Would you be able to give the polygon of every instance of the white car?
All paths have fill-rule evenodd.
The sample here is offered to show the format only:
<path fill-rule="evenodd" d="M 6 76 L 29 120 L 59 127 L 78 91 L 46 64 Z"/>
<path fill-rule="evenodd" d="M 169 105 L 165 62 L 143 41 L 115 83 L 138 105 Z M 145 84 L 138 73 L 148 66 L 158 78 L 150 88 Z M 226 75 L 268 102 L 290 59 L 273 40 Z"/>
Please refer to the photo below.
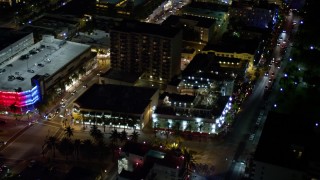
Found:
<path fill-rule="evenodd" d="M 61 103 L 61 107 L 63 108 L 66 107 L 65 103 L 63 103 L 65 102 Z"/>
<path fill-rule="evenodd" d="M 75 90 L 74 89 L 71 93 L 71 95 L 75 95 L 77 91 Z"/>
<path fill-rule="evenodd" d="M 55 114 L 49 113 L 46 117 L 46 119 L 50 120 L 54 118 L 55 116 Z"/>

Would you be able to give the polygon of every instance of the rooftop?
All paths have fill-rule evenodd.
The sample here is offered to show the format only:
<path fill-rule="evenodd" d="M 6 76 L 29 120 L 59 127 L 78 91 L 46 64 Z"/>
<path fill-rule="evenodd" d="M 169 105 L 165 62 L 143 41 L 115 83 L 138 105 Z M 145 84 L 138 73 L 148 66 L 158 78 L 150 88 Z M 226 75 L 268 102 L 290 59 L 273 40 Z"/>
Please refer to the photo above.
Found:
<path fill-rule="evenodd" d="M 122 71 L 118 71 L 111 68 L 110 70 L 109 70 L 105 73 L 100 76 L 103 77 L 107 78 L 121 81 L 130 83 L 134 83 L 138 81 L 140 76 L 142 75 L 130 73 Z"/>
<path fill-rule="evenodd" d="M 77 104 L 83 109 L 107 110 L 115 112 L 134 113 L 139 114 L 143 113 L 149 104 L 151 100 L 151 98 L 158 90 L 154 88 L 138 87 L 118 85 L 108 84 L 95 84 L 90 87 L 87 91 L 78 98 L 75 102 Z"/>
<path fill-rule="evenodd" d="M 20 53 L 15 56 L 14 58 L 0 66 L 0 69 L 4 69 L 4 72 L 0 73 L 0 89 L 7 91 L 12 91 L 20 87 L 23 91 L 32 89 L 31 78 L 36 75 L 41 75 L 49 77 L 70 62 L 80 54 L 89 49 L 90 49 L 90 45 L 81 44 L 68 41 L 64 41 L 52 38 L 53 42 L 47 43 L 43 40 L 26 49 Z M 12 74 L 15 78 L 10 81 L 8 77 Z M 16 79 L 22 76 L 23 80 Z M 52 48 L 54 47 L 61 47 L 58 49 Z M 54 46 L 48 47 L 51 43 Z M 46 44 L 46 47 L 41 45 Z"/>
<path fill-rule="evenodd" d="M 179 102 L 183 102 L 190 103 L 194 102 L 196 96 L 187 95 L 183 95 L 172 93 L 173 94 L 166 92 L 162 93 L 159 97 L 159 99 L 163 100 L 166 97 L 168 97 L 170 101 Z"/>
<path fill-rule="evenodd" d="M 204 47 L 203 51 L 212 50 L 220 52 L 239 53 L 244 53 L 255 54 L 255 52 L 258 48 L 259 46 L 260 40 L 254 39 L 242 39 L 234 37 L 229 37 L 223 36 L 223 42 L 221 42 L 217 44 L 209 44 L 205 47 Z"/>
<path fill-rule="evenodd" d="M 210 54 L 197 54 L 184 70 L 182 73 L 182 77 L 184 78 L 187 76 L 201 77 L 206 79 L 207 78 L 215 80 L 228 80 L 233 79 L 232 74 L 232 73 L 237 72 L 237 65 L 233 68 L 228 68 L 222 67 L 219 63 L 219 61 L 224 62 L 234 63 L 238 63 L 242 62 L 238 59 L 236 58 L 230 58 L 217 56 Z"/>
<path fill-rule="evenodd" d="M 184 15 L 180 16 L 174 15 L 170 15 L 162 24 L 174 25 L 185 22 L 183 21 L 185 20 L 194 21 L 197 23 L 195 24 L 197 27 L 201 27 L 208 28 L 214 25 L 215 24 L 215 20 L 209 18 L 193 16 L 191 15 Z"/>
<path fill-rule="evenodd" d="M 106 32 L 101 30 L 93 30 L 93 32 L 91 33 L 85 32 L 87 33 L 79 32 L 79 34 L 71 39 L 73 40 L 71 41 L 76 42 L 83 43 L 92 45 L 93 46 L 106 46 L 106 47 L 110 46 L 110 40 L 109 33 Z"/>
<path fill-rule="evenodd" d="M 159 25 L 157 24 L 147 23 L 136 21 L 124 20 L 119 26 L 115 26 L 112 30 L 117 31 L 132 33 L 147 34 L 153 35 L 157 35 L 162 37 L 171 38 L 175 37 L 181 30 L 178 28 L 171 27 Z"/>

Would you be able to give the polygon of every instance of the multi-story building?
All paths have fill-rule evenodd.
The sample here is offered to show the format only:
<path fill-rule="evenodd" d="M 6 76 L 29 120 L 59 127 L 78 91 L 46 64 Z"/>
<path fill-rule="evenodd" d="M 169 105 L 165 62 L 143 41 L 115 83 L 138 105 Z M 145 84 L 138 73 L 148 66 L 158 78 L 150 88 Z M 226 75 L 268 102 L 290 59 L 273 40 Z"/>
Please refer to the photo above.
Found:
<path fill-rule="evenodd" d="M 236 24 L 236 26 L 242 25 L 243 26 L 255 27 L 265 29 L 271 29 L 276 22 L 277 18 L 278 7 L 274 6 L 255 6 L 249 5 L 251 6 L 241 4 L 239 3 L 233 3 L 229 10 L 230 18 L 230 20 L 234 20 L 236 22 L 229 22 L 232 23 L 239 22 L 243 24 Z"/>
<path fill-rule="evenodd" d="M 45 35 L 50 35 L 48 34 L 55 36 L 55 38 L 64 40 L 69 39 L 69 38 L 74 36 L 79 30 L 81 26 L 81 22 L 85 20 L 78 18 L 70 16 L 56 15 L 50 14 L 46 14 L 36 19 L 38 20 L 31 21 L 27 24 L 24 27 L 21 31 L 29 32 L 33 32 L 36 42 L 40 40 L 41 40 L 42 36 Z"/>
<path fill-rule="evenodd" d="M 181 80 L 180 81 L 176 80 L 167 86 L 167 92 L 161 94 L 160 96 L 159 103 L 154 112 L 153 119 L 153 126 L 156 130 L 175 131 L 181 131 L 187 133 L 200 133 L 201 135 L 205 135 L 219 133 L 229 111 L 231 106 L 232 101 L 231 97 L 233 93 L 235 78 L 243 75 L 246 68 L 242 66 L 240 60 L 210 56 L 205 54 L 198 54 L 190 63 L 180 76 Z"/>
<path fill-rule="evenodd" d="M 280 6 L 282 5 L 285 0 L 260 0 L 260 4 L 262 2 L 266 2 L 270 4 L 274 4 Z"/>
<path fill-rule="evenodd" d="M 207 54 L 213 53 L 214 55 L 219 57 L 236 58 L 249 63 L 248 66 L 251 68 L 254 64 L 258 63 L 258 61 L 260 58 L 262 52 L 260 49 L 262 48 L 261 45 L 262 42 L 258 39 L 243 39 L 232 37 L 225 37 L 227 38 L 223 38 L 222 42 L 217 44 L 211 45 L 207 45 L 202 51 L 202 53 Z"/>
<path fill-rule="evenodd" d="M 96 10 L 97 14 L 102 15 L 106 15 L 116 17 L 123 17 L 135 19 L 144 19 L 154 11 L 164 0 L 97 0 L 96 3 Z"/>
<path fill-rule="evenodd" d="M 226 121 L 227 121 L 226 114 L 230 111 L 232 103 L 232 98 L 229 96 L 221 96 L 216 94 L 215 95 L 213 91 L 209 92 L 208 90 L 207 94 L 189 95 L 172 94 L 168 93 L 161 93 L 158 106 L 154 110 L 152 116 L 152 127 L 157 131 L 162 131 L 168 133 L 172 133 L 178 132 L 184 135 L 190 135 L 190 134 L 202 136 L 208 136 L 211 134 L 218 134 L 222 131 Z"/>
<path fill-rule="evenodd" d="M 160 25 L 133 21 L 124 21 L 124 22 L 110 30 L 110 38 L 111 47 L 110 51 L 111 61 L 111 68 L 126 72 L 130 72 L 138 74 L 143 73 L 141 78 L 146 80 L 164 83 L 168 81 L 180 73 L 181 52 L 182 46 L 182 32 L 179 28 L 168 27 Z"/>
<path fill-rule="evenodd" d="M 188 15 L 213 19 L 216 21 L 215 26 L 216 26 L 215 29 L 220 28 L 218 27 L 223 26 L 224 23 L 226 23 L 229 17 L 228 12 L 229 5 L 227 4 L 214 5 L 211 3 L 196 2 L 192 2 L 192 3 L 186 6 L 181 9 L 181 14 Z"/>
<path fill-rule="evenodd" d="M 0 5 L 11 6 L 13 6 L 17 4 L 23 2 L 20 0 L 0 0 Z"/>
<path fill-rule="evenodd" d="M 95 29 L 92 33 L 84 33 L 80 32 L 74 37 L 72 39 L 73 42 L 76 42 L 90 45 L 92 47 L 92 51 L 97 53 L 97 59 L 98 67 L 101 69 L 105 69 L 109 67 L 110 65 L 110 38 L 109 34 L 105 31 Z"/>
<path fill-rule="evenodd" d="M 183 29 L 186 29 L 187 32 L 183 32 L 184 34 L 183 38 L 184 40 L 200 42 L 206 43 L 210 41 L 212 38 L 215 31 L 215 20 L 207 18 L 200 17 L 188 15 L 177 16 L 175 15 L 171 15 L 161 24 L 175 27 L 179 27 Z M 192 37 L 190 34 L 190 31 L 194 31 L 197 32 L 197 36 Z"/>
<path fill-rule="evenodd" d="M 18 54 L 7 56 L 7 59 L 1 62 L 0 69 L 0 85 L 0 107 L 2 111 L 14 111 L 14 113 L 22 113 L 35 107 L 36 103 L 47 100 L 56 98 L 60 94 L 68 90 L 71 85 L 76 82 L 79 77 L 92 69 L 94 65 L 95 53 L 90 52 L 91 46 L 57 39 L 52 36 L 44 36 L 43 40 L 33 45 L 32 34 L 20 39 L 11 45 L 8 45 L 9 49 L 17 49 Z"/>
<path fill-rule="evenodd" d="M 235 58 L 227 58 L 212 56 L 204 54 L 198 54 L 190 63 L 187 67 L 182 73 L 181 78 L 182 80 L 178 87 L 180 94 L 197 94 L 204 90 L 209 89 L 214 89 L 219 92 L 220 92 L 222 96 L 232 96 L 233 90 L 234 82 L 237 76 L 243 76 L 245 70 L 241 64 L 240 60 Z"/>
<path fill-rule="evenodd" d="M 16 55 L 27 48 L 33 45 L 34 44 L 34 40 L 33 33 L 26 33 L 19 31 L 12 30 L 5 28 L 0 28 L 0 38 L 1 42 L 0 47 L 0 65 L 10 60 Z"/>

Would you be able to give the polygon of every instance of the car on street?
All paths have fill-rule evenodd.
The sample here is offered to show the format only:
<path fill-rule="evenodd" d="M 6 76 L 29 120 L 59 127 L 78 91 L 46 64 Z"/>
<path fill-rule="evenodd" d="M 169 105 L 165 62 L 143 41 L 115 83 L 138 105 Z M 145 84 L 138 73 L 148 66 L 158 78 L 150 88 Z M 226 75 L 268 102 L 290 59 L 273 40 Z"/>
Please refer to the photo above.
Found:
<path fill-rule="evenodd" d="M 48 120 L 50 120 L 54 118 L 56 114 L 50 113 L 48 114 L 44 117 Z"/>
<path fill-rule="evenodd" d="M 74 89 L 71 93 L 71 95 L 75 95 L 77 91 L 75 90 Z"/>

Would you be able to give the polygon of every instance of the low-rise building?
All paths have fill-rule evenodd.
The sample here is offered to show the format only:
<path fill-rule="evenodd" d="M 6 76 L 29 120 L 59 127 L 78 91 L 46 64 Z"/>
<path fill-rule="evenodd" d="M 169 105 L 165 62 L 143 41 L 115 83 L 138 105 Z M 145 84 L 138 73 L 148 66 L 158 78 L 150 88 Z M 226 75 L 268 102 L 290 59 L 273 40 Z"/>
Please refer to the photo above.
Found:
<path fill-rule="evenodd" d="M 69 41 L 70 37 L 73 37 L 78 32 L 81 27 L 81 23 L 82 19 L 72 16 L 68 16 L 49 14 L 44 14 L 44 15 L 33 21 L 29 21 L 21 30 L 21 31 L 28 32 L 33 32 L 35 37 L 36 42 L 40 41 L 43 35 L 53 35 L 55 38 L 64 40 L 68 39 Z"/>
<path fill-rule="evenodd" d="M 139 129 L 143 129 L 145 125 L 147 125 L 151 119 L 152 108 L 156 106 L 158 102 L 159 94 L 159 90 L 154 88 L 150 88 L 129 86 L 122 85 L 108 84 L 94 84 L 84 93 L 78 98 L 74 102 L 74 107 L 73 116 L 77 121 L 81 121 L 83 124 L 88 123 L 94 122 L 98 119 L 100 119 L 102 123 L 111 125 L 115 127 L 122 127 Z"/>
<path fill-rule="evenodd" d="M 232 37 L 228 36 L 230 37 L 223 38 L 222 42 L 215 44 L 207 45 L 202 51 L 202 53 L 208 54 L 212 53 L 216 56 L 220 57 L 235 58 L 239 59 L 248 63 L 250 68 L 254 66 L 253 65 L 257 64 L 261 56 L 262 52 L 261 49 L 259 52 L 261 41 L 257 39 L 241 39 L 236 37 Z"/>
<path fill-rule="evenodd" d="M 177 150 L 166 150 L 160 147 L 154 147 L 149 144 L 145 143 L 141 143 L 127 142 L 121 150 L 120 155 L 118 162 L 118 173 L 117 179 L 122 180 L 136 179 L 157 180 L 167 179 L 178 180 L 187 178 L 187 170 L 185 167 L 186 161 L 182 152 Z"/>

